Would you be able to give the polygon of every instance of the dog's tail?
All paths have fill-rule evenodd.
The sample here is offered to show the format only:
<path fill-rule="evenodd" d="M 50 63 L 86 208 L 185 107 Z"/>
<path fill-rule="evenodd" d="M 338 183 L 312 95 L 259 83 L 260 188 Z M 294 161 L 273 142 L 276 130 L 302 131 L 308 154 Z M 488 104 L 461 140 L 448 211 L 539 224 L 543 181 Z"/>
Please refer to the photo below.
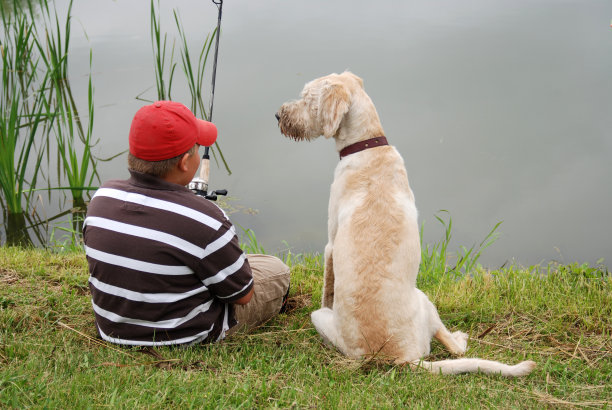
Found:
<path fill-rule="evenodd" d="M 532 361 L 524 361 L 515 365 L 509 365 L 494 361 L 472 358 L 463 358 L 461 359 L 456 359 L 428 362 L 426 361 L 412 362 L 410 367 L 416 367 L 425 369 L 433 373 L 450 374 L 455 374 L 481 372 L 488 374 L 500 374 L 507 377 L 519 377 L 527 375 L 535 368 L 536 363 Z"/>

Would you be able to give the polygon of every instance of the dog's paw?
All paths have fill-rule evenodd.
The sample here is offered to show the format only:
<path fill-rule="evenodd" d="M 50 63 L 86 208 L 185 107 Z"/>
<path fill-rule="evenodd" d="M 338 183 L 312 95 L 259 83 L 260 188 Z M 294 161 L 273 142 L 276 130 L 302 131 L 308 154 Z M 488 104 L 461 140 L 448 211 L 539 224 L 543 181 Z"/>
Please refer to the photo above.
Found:
<path fill-rule="evenodd" d="M 452 336 L 455 341 L 457 345 L 456 349 L 451 353 L 458 355 L 462 355 L 466 352 L 467 348 L 467 344 L 469 336 L 465 333 L 460 331 L 452 332 Z"/>

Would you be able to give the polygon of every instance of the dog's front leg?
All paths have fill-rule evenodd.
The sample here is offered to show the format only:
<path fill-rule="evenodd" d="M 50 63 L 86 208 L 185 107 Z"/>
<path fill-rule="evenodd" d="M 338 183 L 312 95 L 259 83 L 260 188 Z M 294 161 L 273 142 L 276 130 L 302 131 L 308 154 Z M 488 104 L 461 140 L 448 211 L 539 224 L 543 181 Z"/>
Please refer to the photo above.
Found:
<path fill-rule="evenodd" d="M 322 307 L 326 307 L 333 310 L 334 286 L 333 256 L 332 248 L 333 248 L 331 243 L 328 243 L 325 248 L 324 261 L 324 280 L 322 302 Z"/>
<path fill-rule="evenodd" d="M 465 333 L 460 331 L 456 331 L 452 333 L 440 322 L 440 326 L 434 335 L 434 337 L 444 345 L 452 354 L 459 355 L 463 355 L 466 351 L 467 347 L 468 335 Z"/>

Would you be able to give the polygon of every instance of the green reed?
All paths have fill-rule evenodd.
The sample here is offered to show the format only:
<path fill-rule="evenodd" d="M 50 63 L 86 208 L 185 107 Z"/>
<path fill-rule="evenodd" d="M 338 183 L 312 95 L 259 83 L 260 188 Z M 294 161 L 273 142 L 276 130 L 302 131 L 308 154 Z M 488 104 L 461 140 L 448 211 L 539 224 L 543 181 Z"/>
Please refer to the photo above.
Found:
<path fill-rule="evenodd" d="M 177 10 L 174 10 L 174 15 L 175 21 L 181 42 L 181 54 L 183 71 L 185 75 L 191 96 L 191 109 L 197 117 L 198 115 L 210 121 L 210 115 L 205 108 L 203 95 L 204 83 L 203 83 L 206 65 L 213 41 L 218 33 L 216 27 L 213 31 L 212 35 L 208 34 L 205 38 L 199 54 L 196 71 L 192 63 L 187 42 L 187 37 L 185 32 Z M 227 162 L 219 146 L 218 142 L 215 142 L 214 147 L 212 151 L 214 159 L 218 162 L 217 155 L 217 151 L 222 162 L 229 175 L 231 175 L 231 171 Z"/>
<path fill-rule="evenodd" d="M 51 9 L 46 0 L 25 0 L 20 2 L 15 0 L 8 9 L 5 2 L 0 3 L 3 26 L 0 47 L 2 51 L 2 91 L 0 99 L 0 127 L 2 134 L 2 149 L 0 153 L 0 182 L 1 202 L 6 214 L 5 221 L 8 243 L 15 243 L 12 238 L 19 220 L 15 215 L 23 215 L 20 231 L 26 236 L 25 212 L 31 209 L 33 216 L 32 199 L 37 191 L 46 190 L 51 198 L 51 191 L 57 190 L 70 191 L 74 209 L 84 213 L 85 207 L 84 191 L 96 188 L 91 186 L 99 178 L 96 167 L 98 159 L 91 153 L 94 110 L 91 71 L 92 56 L 90 51 L 90 68 L 86 120 L 80 114 L 68 76 L 68 61 L 70 41 L 72 0 L 68 4 L 65 18 L 60 18 L 55 8 Z M 44 222 L 35 215 L 30 222 L 31 227 L 39 229 Z M 57 182 L 51 182 L 48 170 L 57 168 Z M 47 179 L 47 187 L 42 189 L 37 187 L 39 177 Z M 77 230 L 81 216 L 73 215 L 73 229 Z"/>
<path fill-rule="evenodd" d="M 187 42 L 187 37 L 182 24 L 178 11 L 174 10 L 173 12 L 177 29 L 181 40 L 180 47 L 183 71 L 185 75 L 191 96 L 191 104 L 192 110 L 196 115 L 201 114 L 205 119 L 209 119 L 209 114 L 204 106 L 202 89 L 204 88 L 203 82 L 205 69 L 209 53 L 216 33 L 216 28 L 213 32 L 212 39 L 210 33 L 205 37 L 203 46 L 199 55 L 198 66 L 194 70 L 189 49 Z"/>
<path fill-rule="evenodd" d="M 2 61 L 2 91 L 0 95 L 0 179 L 1 202 L 7 226 L 7 242 L 13 244 L 30 244 L 31 241 L 26 231 L 26 219 L 25 212 L 29 207 L 42 163 L 46 142 L 38 138 L 39 132 L 44 133 L 44 124 L 49 118 L 44 97 L 40 90 L 45 88 L 49 76 L 39 74 L 39 59 L 35 51 L 35 35 L 34 22 L 22 13 L 18 3 L 14 1 L 12 13 L 8 12 L 4 3 L 0 3 L 3 25 L 0 46 Z"/>
<path fill-rule="evenodd" d="M 72 1 L 69 2 L 62 33 L 59 16 L 56 9 L 51 12 L 46 1 L 39 0 L 45 25 L 45 31 L 40 35 L 45 40 L 36 42 L 40 54 L 47 70 L 51 83 L 46 92 L 46 97 L 49 112 L 53 112 L 53 127 L 57 149 L 56 162 L 58 180 L 66 179 L 72 196 L 74 207 L 84 210 L 85 204 L 84 191 L 89 189 L 95 180 L 99 178 L 96 159 L 92 154 L 91 149 L 93 145 L 92 138 L 93 122 L 94 118 L 93 87 L 91 75 L 92 54 L 90 50 L 90 72 L 88 84 L 87 115 L 88 120 L 86 126 L 79 112 L 71 87 L 68 74 L 68 62 L 71 26 L 71 19 Z"/>
<path fill-rule="evenodd" d="M 156 81 L 157 97 L 158 100 L 171 100 L 171 94 L 172 84 L 176 67 L 174 60 L 174 42 L 168 60 L 166 60 L 167 45 L 167 32 L 162 37 L 161 26 L 161 18 L 155 9 L 154 0 L 151 0 L 151 36 L 154 59 L 154 64 Z M 170 65 L 166 86 L 165 74 L 167 65 L 166 64 Z M 160 4 L 158 0 L 158 10 Z"/>
<path fill-rule="evenodd" d="M 96 166 L 96 160 L 91 151 L 91 147 L 94 112 L 93 97 L 93 87 L 90 75 L 88 85 L 88 124 L 84 135 L 81 140 L 82 146 L 77 147 L 75 136 L 75 126 L 80 123 L 78 112 L 74 111 L 73 106 L 62 101 L 62 92 L 56 92 L 58 113 L 54 123 L 58 155 L 57 168 L 59 174 L 63 173 L 71 191 L 74 207 L 85 208 L 84 190 L 88 190 L 98 176 Z"/>
<path fill-rule="evenodd" d="M 190 108 L 193 113 L 200 118 L 210 120 L 209 114 L 205 106 L 204 100 L 205 88 L 204 84 L 205 70 L 213 42 L 218 33 L 215 28 L 212 33 L 205 36 L 204 41 L 198 53 L 197 62 L 193 62 L 184 29 L 178 11 L 174 10 L 174 17 L 180 40 L 180 50 L 183 73 L 191 97 Z M 155 1 L 151 0 L 151 38 L 156 80 L 157 100 L 171 100 L 172 88 L 174 84 L 174 77 L 177 64 L 175 60 L 175 41 L 170 45 L 167 32 L 162 34 L 160 8 L 160 1 L 158 0 L 156 9 Z M 216 141 L 212 148 L 213 157 L 219 165 L 219 159 L 227 172 L 231 174 L 229 166 L 218 143 Z"/>

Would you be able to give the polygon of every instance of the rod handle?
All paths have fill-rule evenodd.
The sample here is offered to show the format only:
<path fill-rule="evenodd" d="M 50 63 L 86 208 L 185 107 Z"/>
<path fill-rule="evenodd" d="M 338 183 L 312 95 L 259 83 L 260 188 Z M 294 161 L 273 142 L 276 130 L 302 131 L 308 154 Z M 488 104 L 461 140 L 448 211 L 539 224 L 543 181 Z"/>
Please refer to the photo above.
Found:
<path fill-rule="evenodd" d="M 201 161 L 200 170 L 200 179 L 204 181 L 205 181 L 207 185 L 209 181 L 210 169 L 210 162 L 209 158 L 206 154 L 202 159 Z"/>

